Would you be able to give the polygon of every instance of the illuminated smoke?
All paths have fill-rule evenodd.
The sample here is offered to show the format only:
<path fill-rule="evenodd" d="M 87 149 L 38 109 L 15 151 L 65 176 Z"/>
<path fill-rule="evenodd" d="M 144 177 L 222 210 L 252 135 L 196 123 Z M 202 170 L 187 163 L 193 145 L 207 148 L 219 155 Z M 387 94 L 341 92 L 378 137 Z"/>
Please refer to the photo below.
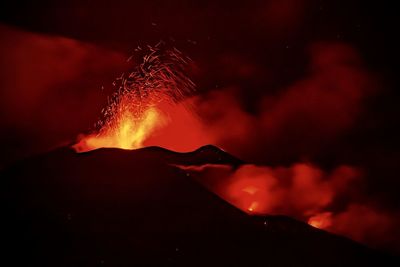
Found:
<path fill-rule="evenodd" d="M 351 47 L 341 44 L 319 44 L 312 47 L 309 75 L 296 82 L 272 96 L 264 95 L 258 104 L 260 109 L 254 113 L 249 113 L 241 106 L 240 97 L 228 88 L 192 98 L 187 98 L 194 89 L 194 84 L 183 74 L 188 62 L 177 50 L 172 50 L 174 60 L 169 60 L 168 52 L 155 49 L 132 73 L 117 80 L 117 92 L 104 112 L 104 118 L 99 125 L 100 130 L 82 139 L 75 147 L 80 152 L 102 147 L 137 148 L 150 145 L 157 145 L 177 151 L 194 150 L 205 144 L 214 144 L 242 158 L 264 163 L 272 159 L 277 161 L 287 158 L 310 158 L 321 153 L 326 153 L 325 149 L 350 130 L 362 113 L 365 99 L 374 93 L 374 77 L 363 68 L 359 56 Z M 356 199 L 358 186 L 362 181 L 362 172 L 353 166 L 343 165 L 331 171 L 326 171 L 312 164 L 297 163 L 289 167 L 273 167 L 246 165 L 234 170 L 228 166 L 179 166 L 227 201 L 249 214 L 281 214 L 294 217 L 307 222 L 312 226 L 347 236 L 355 240 L 376 246 L 393 246 L 388 238 L 397 219 L 389 212 L 381 211 L 379 207 Z M 192 103 L 202 120 L 198 120 L 185 106 Z"/>
<path fill-rule="evenodd" d="M 331 226 L 332 224 L 332 212 L 322 212 L 324 213 L 317 214 L 309 218 L 308 223 L 310 225 L 316 228 L 325 229 Z"/>
<path fill-rule="evenodd" d="M 361 58 L 355 49 L 350 46 L 339 43 L 318 43 L 310 47 L 310 62 L 305 76 L 284 87 L 279 89 L 277 93 L 268 93 L 271 88 L 263 88 L 264 92 L 259 98 L 254 99 L 251 105 L 256 108 L 251 112 L 247 109 L 248 104 L 241 99 L 246 92 L 234 85 L 233 86 L 211 91 L 206 95 L 198 99 L 195 105 L 199 114 L 207 122 L 207 133 L 215 142 L 214 144 L 247 161 L 252 162 L 263 163 L 290 158 L 298 159 L 327 153 L 326 149 L 350 131 L 364 111 L 367 99 L 375 94 L 376 77 L 363 67 Z"/>
<path fill-rule="evenodd" d="M 117 88 L 116 92 L 111 98 L 108 105 L 103 111 L 103 119 L 99 121 L 97 125 L 98 131 L 82 138 L 74 147 L 78 152 L 82 152 L 102 147 L 113 147 L 125 149 L 134 149 L 142 147 L 144 142 L 151 136 L 156 129 L 162 127 L 168 123 L 168 111 L 161 108 L 171 106 L 182 100 L 194 92 L 195 88 L 195 84 L 187 77 L 185 73 L 191 60 L 184 56 L 180 51 L 175 48 L 167 49 L 162 47 L 162 42 L 154 47 L 148 46 L 144 49 L 139 48 L 135 51 L 142 56 L 142 63 L 137 66 L 128 75 L 124 74 L 113 83 Z"/>
<path fill-rule="evenodd" d="M 397 242 L 389 233 L 396 231 L 395 222 L 399 222 L 399 218 L 387 212 L 383 212 L 373 205 L 366 203 L 361 203 L 353 196 L 361 193 L 357 188 L 361 182 L 362 172 L 356 168 L 349 166 L 340 166 L 329 172 L 324 171 L 314 165 L 302 163 L 298 163 L 288 167 L 273 167 L 250 165 L 243 165 L 236 169 L 228 165 L 177 166 L 219 196 L 238 208 L 251 215 L 282 215 L 291 216 L 304 221 L 312 226 L 349 237 L 354 240 L 374 246 L 387 247 L 394 247 L 393 243 Z M 342 203 L 342 207 L 335 206 L 339 198 L 348 199 Z"/>
<path fill-rule="evenodd" d="M 231 203 L 244 211 L 253 213 L 266 214 L 288 214 L 305 219 L 325 211 L 337 196 L 346 192 L 350 186 L 356 183 L 360 175 L 359 171 L 355 168 L 347 166 L 341 166 L 328 173 L 311 164 L 299 163 L 289 167 L 280 167 L 274 168 L 263 166 L 258 166 L 249 164 L 240 166 L 236 171 L 224 165 L 184 166 L 178 166 L 183 170 L 192 172 L 199 177 L 199 181 L 203 183 L 207 186 L 212 184 L 211 189 Z"/>

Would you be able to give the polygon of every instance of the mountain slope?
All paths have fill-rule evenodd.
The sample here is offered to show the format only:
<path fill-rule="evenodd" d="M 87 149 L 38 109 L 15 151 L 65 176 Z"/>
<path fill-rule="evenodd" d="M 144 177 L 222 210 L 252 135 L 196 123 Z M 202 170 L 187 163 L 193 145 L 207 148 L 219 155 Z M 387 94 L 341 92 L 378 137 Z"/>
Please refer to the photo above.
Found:
<path fill-rule="evenodd" d="M 2 241 L 6 248 L 3 255 L 11 263 L 6 266 L 134 266 L 139 265 L 220 266 L 328 266 L 373 265 L 389 263 L 391 258 L 349 240 L 311 227 L 304 223 L 285 217 L 275 216 L 259 217 L 247 215 L 224 201 L 193 180 L 172 164 L 225 164 L 240 165 L 241 161 L 213 146 L 206 146 L 189 153 L 175 153 L 155 146 L 132 151 L 113 149 L 102 149 L 81 154 L 77 154 L 68 148 L 63 148 L 18 162 L 1 172 L 1 202 L 3 214 L 2 227 Z"/>

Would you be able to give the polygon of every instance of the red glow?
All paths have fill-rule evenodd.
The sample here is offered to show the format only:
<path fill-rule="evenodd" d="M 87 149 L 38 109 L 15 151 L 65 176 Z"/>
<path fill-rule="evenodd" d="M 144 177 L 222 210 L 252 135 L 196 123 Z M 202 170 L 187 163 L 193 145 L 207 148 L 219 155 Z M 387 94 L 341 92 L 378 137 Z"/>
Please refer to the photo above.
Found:
<path fill-rule="evenodd" d="M 135 116 L 132 112 L 126 109 L 119 114 L 114 118 L 116 126 L 112 127 L 111 126 L 103 128 L 101 132 L 97 134 L 93 134 L 85 137 L 74 146 L 77 152 L 82 152 L 104 147 L 111 147 L 125 149 L 135 149 L 143 147 L 144 141 L 154 132 L 157 127 L 161 127 L 166 120 L 162 112 L 155 107 L 150 107 L 139 117 Z"/>
<path fill-rule="evenodd" d="M 197 166 L 176 166 L 187 172 L 191 172 L 191 176 L 234 206 L 251 215 L 288 215 L 305 221 L 311 226 L 348 237 L 367 244 L 392 247 L 397 242 L 391 233 L 395 231 L 396 223 L 400 219 L 398 215 L 384 212 L 373 206 L 362 205 L 351 200 L 352 196 L 358 194 L 357 187 L 361 173 L 355 167 L 341 166 L 328 173 L 315 166 L 302 163 L 287 167 L 279 167 L 273 168 L 265 166 L 243 165 L 236 169 L 229 165 L 217 165 L 209 164 Z M 338 196 L 344 196 L 349 199 L 344 209 L 338 210 L 332 210 L 331 205 Z"/>
<path fill-rule="evenodd" d="M 348 184 L 354 180 L 358 175 L 357 171 L 351 168 L 343 166 L 338 168 L 330 174 L 326 174 L 316 167 L 306 164 L 296 164 L 289 168 L 278 168 L 274 169 L 269 167 L 250 165 L 244 165 L 232 174 L 227 174 L 229 177 L 218 193 L 234 205 L 246 212 L 266 214 L 294 214 L 301 217 L 306 217 L 313 216 L 319 213 L 331 203 L 336 195 L 346 191 Z"/>
<path fill-rule="evenodd" d="M 173 104 L 166 102 L 159 103 L 158 108 L 164 116 L 164 120 L 162 126 L 158 127 L 155 130 L 144 142 L 144 146 L 159 146 L 179 152 L 186 152 L 195 150 L 203 145 L 215 143 L 211 136 L 207 134 L 206 129 L 202 122 L 190 108 L 194 105 L 190 99 L 178 104 Z"/>
<path fill-rule="evenodd" d="M 257 167 L 243 167 L 232 177 L 232 181 L 224 193 L 229 202 L 233 203 L 236 206 L 246 212 L 254 214 L 255 213 L 267 213 L 274 204 L 276 195 L 271 192 L 277 181 L 274 178 L 267 175 L 264 176 L 264 173 L 259 173 Z"/>
<path fill-rule="evenodd" d="M 155 48 L 149 47 L 143 58 L 143 63 L 138 66 L 128 75 L 123 74 L 114 84 L 120 84 L 109 105 L 103 110 L 104 119 L 99 122 L 100 130 L 83 137 L 74 147 L 77 152 L 82 152 L 104 147 L 111 147 L 125 149 L 136 149 L 145 146 L 155 145 L 179 151 L 193 150 L 209 141 L 203 137 L 200 124 L 188 109 L 189 103 L 184 99 L 194 91 L 194 83 L 186 76 L 183 70 L 188 61 L 177 49 L 164 50 L 160 48 L 158 44 Z M 172 125 L 168 126 L 172 121 Z"/>
<path fill-rule="evenodd" d="M 331 220 L 332 214 L 331 212 L 326 212 L 315 215 L 308 220 L 308 224 L 316 228 L 323 229 L 325 229 L 331 226 L 332 222 Z"/>
<path fill-rule="evenodd" d="M 74 147 L 76 151 L 81 152 L 88 151 L 103 147 L 111 147 L 125 149 L 135 149 L 147 146 L 159 146 L 176 151 L 183 152 L 192 151 L 205 144 L 214 142 L 205 132 L 201 122 L 190 110 L 190 101 L 176 104 L 165 101 L 161 101 L 149 106 L 140 117 L 136 117 L 131 111 L 127 110 L 113 117 L 113 122 L 105 127 L 98 133 L 91 134 L 82 138 Z"/>

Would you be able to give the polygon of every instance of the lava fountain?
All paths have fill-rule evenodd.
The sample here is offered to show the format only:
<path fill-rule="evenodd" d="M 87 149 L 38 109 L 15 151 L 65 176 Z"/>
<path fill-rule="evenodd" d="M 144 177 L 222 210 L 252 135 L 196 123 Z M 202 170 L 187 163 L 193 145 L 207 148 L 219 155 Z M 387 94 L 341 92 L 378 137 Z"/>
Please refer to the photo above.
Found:
<path fill-rule="evenodd" d="M 142 63 L 138 65 L 127 75 L 125 73 L 113 83 L 118 88 L 109 100 L 107 106 L 102 112 L 102 118 L 96 125 L 97 130 L 87 135 L 81 136 L 78 143 L 72 147 L 78 152 L 84 152 L 103 147 L 111 147 L 125 149 L 136 149 L 142 147 L 144 142 L 159 128 L 164 126 L 169 121 L 168 108 L 189 96 L 195 91 L 195 85 L 185 74 L 191 60 L 175 48 L 167 49 L 162 47 L 161 42 L 154 47 L 148 46 L 144 49 L 139 48 L 136 50 L 142 57 Z"/>

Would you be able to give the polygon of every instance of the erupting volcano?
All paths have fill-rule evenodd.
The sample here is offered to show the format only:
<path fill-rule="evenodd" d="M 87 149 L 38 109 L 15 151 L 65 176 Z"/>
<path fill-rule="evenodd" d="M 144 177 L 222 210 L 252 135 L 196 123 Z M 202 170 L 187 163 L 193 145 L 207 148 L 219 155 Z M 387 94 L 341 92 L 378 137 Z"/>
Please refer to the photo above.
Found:
<path fill-rule="evenodd" d="M 117 88 L 116 93 L 110 98 L 108 106 L 103 111 L 103 117 L 96 125 L 98 130 L 86 136 L 81 137 L 81 139 L 74 147 L 77 152 L 84 152 L 103 147 L 111 147 L 125 149 L 135 149 L 143 147 L 144 142 L 158 129 L 163 127 L 169 120 L 168 108 L 182 101 L 195 92 L 195 85 L 187 76 L 185 70 L 187 71 L 191 60 L 175 48 L 169 49 L 162 47 L 163 43 L 161 42 L 154 47 L 148 46 L 144 49 L 140 48 L 136 49 L 137 54 L 144 55 L 140 64 L 135 67 L 135 69 L 128 74 L 123 73 L 113 84 Z"/>
<path fill-rule="evenodd" d="M 138 48 L 133 61 L 133 70 L 127 74 L 123 73 L 113 84 L 116 90 L 103 110 L 102 118 L 96 125 L 96 129 L 90 134 L 81 136 L 79 142 L 72 147 L 78 152 L 86 152 L 101 148 L 115 148 L 131 150 L 151 146 L 163 146 L 169 144 L 167 148 L 177 151 L 190 151 L 206 144 L 201 142 L 212 142 L 213 138 L 189 138 L 190 133 L 199 132 L 201 137 L 208 136 L 207 128 L 190 125 L 198 119 L 189 108 L 195 92 L 195 85 L 187 75 L 191 60 L 175 48 L 165 48 L 165 44 L 161 42 L 154 47 L 148 46 L 144 49 Z M 273 168 L 241 163 L 235 167 L 218 162 L 218 165 L 175 165 L 226 201 L 250 215 L 290 215 L 307 222 L 313 227 L 351 236 L 354 226 L 344 226 L 341 217 L 346 211 L 333 212 L 331 207 L 335 200 L 347 194 L 348 189 L 355 186 L 361 174 L 354 166 L 340 166 L 330 173 L 325 173 L 316 166 L 305 163 L 298 163 L 289 168 Z M 188 139 L 190 144 L 183 149 L 178 145 Z M 172 135 L 167 131 L 168 127 L 175 130 Z M 379 223 L 373 218 L 371 225 Z M 363 241 L 363 237 L 355 237 L 359 241 Z M 187 115 L 183 121 L 182 114 Z"/>
<path fill-rule="evenodd" d="M 0 22 L 0 120 L 1 130 L 0 177 L 2 260 L 4 266 L 299 266 L 383 266 L 399 262 L 400 244 L 398 195 L 399 181 L 397 177 L 399 156 L 397 122 L 400 112 L 394 96 L 398 93 L 391 78 L 396 72 L 388 62 L 397 46 L 384 52 L 391 43 L 381 34 L 386 17 L 372 20 L 371 12 L 359 15 L 367 4 L 363 2 L 343 5 L 336 1 L 307 1 L 303 0 L 195 2 L 175 1 L 124 1 L 108 7 L 104 1 L 71 1 L 68 6 L 38 2 L 18 6 Z"/>

